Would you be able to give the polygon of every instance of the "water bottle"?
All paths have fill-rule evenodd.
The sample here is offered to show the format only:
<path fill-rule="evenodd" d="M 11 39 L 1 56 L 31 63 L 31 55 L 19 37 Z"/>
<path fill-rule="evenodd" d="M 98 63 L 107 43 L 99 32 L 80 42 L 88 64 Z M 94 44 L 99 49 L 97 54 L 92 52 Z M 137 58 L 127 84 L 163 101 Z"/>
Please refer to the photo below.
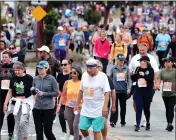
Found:
<path fill-rule="evenodd" d="M 36 95 L 37 94 L 41 91 L 37 88 L 35 88 Z"/>

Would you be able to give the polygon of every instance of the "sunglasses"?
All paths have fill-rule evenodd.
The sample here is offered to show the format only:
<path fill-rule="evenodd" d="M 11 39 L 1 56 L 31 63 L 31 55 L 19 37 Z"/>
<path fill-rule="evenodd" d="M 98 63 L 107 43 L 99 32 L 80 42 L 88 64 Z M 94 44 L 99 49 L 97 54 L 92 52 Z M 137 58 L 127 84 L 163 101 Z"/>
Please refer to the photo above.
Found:
<path fill-rule="evenodd" d="M 67 66 L 69 64 L 61 64 L 61 66 Z"/>
<path fill-rule="evenodd" d="M 78 73 L 76 72 L 71 72 L 72 75 L 76 75 Z"/>
<path fill-rule="evenodd" d="M 9 48 L 9 50 L 14 50 L 16 48 Z"/>

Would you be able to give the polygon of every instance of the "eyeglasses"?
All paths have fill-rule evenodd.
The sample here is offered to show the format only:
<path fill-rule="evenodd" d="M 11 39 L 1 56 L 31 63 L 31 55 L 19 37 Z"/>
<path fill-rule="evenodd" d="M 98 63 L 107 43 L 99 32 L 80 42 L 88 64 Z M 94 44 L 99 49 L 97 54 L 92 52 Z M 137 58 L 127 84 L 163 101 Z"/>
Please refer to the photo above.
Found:
<path fill-rule="evenodd" d="M 69 64 L 61 64 L 61 66 L 67 66 Z"/>
<path fill-rule="evenodd" d="M 9 50 L 14 50 L 16 48 L 9 48 Z"/>
<path fill-rule="evenodd" d="M 76 72 L 71 72 L 72 75 L 76 75 L 78 73 Z"/>

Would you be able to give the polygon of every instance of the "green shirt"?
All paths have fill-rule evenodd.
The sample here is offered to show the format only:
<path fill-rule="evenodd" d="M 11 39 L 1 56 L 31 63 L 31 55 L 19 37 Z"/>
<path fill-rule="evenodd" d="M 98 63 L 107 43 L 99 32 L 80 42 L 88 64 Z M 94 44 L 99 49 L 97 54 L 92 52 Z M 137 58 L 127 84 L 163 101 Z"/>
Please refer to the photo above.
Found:
<path fill-rule="evenodd" d="M 172 84 L 171 91 L 163 91 L 163 85 L 162 88 L 162 96 L 168 97 L 172 96 L 176 96 L 176 69 L 174 68 L 171 70 L 164 69 L 160 71 L 158 78 L 162 81 L 164 82 L 162 83 L 167 82 L 171 82 Z"/>

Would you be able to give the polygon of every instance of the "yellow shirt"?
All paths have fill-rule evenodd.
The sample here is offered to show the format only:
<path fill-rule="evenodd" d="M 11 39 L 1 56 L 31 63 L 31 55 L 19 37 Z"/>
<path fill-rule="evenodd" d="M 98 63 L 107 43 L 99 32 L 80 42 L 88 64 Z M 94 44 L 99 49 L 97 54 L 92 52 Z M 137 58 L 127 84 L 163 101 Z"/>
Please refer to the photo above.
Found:
<path fill-rule="evenodd" d="M 73 80 L 68 80 L 67 87 L 67 97 L 66 106 L 68 106 L 74 108 L 75 104 L 76 103 L 78 94 L 80 89 L 81 81 L 80 80 L 76 82 L 71 81 Z"/>
<path fill-rule="evenodd" d="M 116 60 L 118 54 L 123 54 L 126 59 L 127 55 L 127 47 L 125 44 L 123 47 L 122 43 L 118 43 L 116 40 L 116 42 L 112 44 L 111 49 L 110 58 L 111 60 L 115 59 Z"/>

